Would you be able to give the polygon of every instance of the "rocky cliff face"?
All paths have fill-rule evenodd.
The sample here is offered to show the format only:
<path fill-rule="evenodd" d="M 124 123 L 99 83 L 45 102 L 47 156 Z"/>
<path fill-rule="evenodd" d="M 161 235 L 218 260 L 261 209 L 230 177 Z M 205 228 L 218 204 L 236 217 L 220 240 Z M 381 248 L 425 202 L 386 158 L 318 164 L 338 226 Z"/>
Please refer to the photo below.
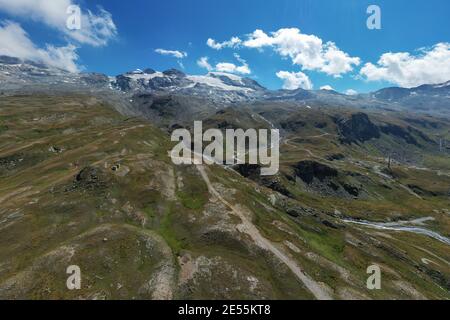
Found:
<path fill-rule="evenodd" d="M 364 142 L 374 138 L 380 138 L 380 131 L 378 127 L 370 120 L 367 114 L 363 113 L 355 113 L 349 117 L 345 117 L 337 119 L 336 122 L 343 142 L 347 143 L 351 143 Z"/>

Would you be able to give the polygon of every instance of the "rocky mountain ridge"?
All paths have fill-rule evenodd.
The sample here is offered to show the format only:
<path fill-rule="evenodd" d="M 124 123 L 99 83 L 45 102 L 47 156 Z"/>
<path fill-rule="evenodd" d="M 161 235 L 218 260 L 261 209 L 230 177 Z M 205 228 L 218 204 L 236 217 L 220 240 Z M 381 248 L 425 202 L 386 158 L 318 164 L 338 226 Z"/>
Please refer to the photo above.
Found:
<path fill-rule="evenodd" d="M 185 96 L 206 99 L 214 104 L 223 106 L 240 103 L 259 101 L 293 101 L 308 106 L 314 104 L 320 104 L 324 106 L 356 107 L 360 108 L 386 110 L 413 110 L 424 113 L 450 115 L 450 82 L 436 85 L 424 85 L 413 89 L 397 88 L 386 88 L 370 94 L 363 94 L 351 96 L 328 90 L 270 90 L 265 88 L 256 81 L 252 79 L 231 74 L 216 72 L 211 72 L 205 75 L 188 75 L 176 69 L 171 69 L 161 72 L 148 68 L 143 70 L 139 69 L 114 76 L 109 76 L 98 73 L 71 73 L 60 69 L 29 61 L 23 61 L 14 57 L 0 56 L 0 81 L 2 91 L 38 90 L 67 91 L 88 90 L 92 93 L 98 92 L 109 95 L 111 91 L 125 98 L 129 102 L 133 102 L 133 96 L 143 94 L 159 95 L 164 94 Z"/>

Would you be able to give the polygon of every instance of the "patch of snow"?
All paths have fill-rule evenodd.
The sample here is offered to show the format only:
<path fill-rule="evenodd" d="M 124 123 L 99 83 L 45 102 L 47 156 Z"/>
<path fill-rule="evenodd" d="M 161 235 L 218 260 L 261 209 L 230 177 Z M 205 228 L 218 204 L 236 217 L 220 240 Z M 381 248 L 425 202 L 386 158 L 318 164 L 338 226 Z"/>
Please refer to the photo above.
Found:
<path fill-rule="evenodd" d="M 210 72 L 208 75 L 224 76 L 229 78 L 230 79 L 234 81 L 237 81 L 241 83 L 242 85 L 242 77 L 232 74 L 220 72 Z"/>
<path fill-rule="evenodd" d="M 143 74 L 145 73 L 137 74 L 127 74 L 126 77 L 130 78 L 137 81 L 142 79 L 145 80 L 149 80 L 158 77 L 165 77 L 165 75 L 161 72 L 156 72 L 152 74 Z"/>
<path fill-rule="evenodd" d="M 255 91 L 252 89 L 233 86 L 228 85 L 222 82 L 220 79 L 208 76 L 188 76 L 187 78 L 195 83 L 194 85 L 198 83 L 209 85 L 207 86 L 218 88 L 225 91 L 242 91 L 246 92 L 251 91 Z"/>

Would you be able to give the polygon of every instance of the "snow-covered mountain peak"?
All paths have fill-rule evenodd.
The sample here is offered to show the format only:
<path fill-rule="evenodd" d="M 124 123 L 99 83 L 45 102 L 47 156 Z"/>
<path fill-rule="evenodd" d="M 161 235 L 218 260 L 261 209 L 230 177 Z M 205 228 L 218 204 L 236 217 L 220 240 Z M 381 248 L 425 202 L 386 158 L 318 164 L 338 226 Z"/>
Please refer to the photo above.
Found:
<path fill-rule="evenodd" d="M 128 72 L 124 74 L 114 77 L 111 82 L 112 87 L 123 92 L 158 92 L 163 91 L 210 98 L 213 100 L 223 102 L 234 102 L 252 100 L 257 96 L 260 96 L 266 89 L 261 86 L 255 81 L 232 74 L 216 72 L 211 72 L 205 75 L 188 75 L 178 70 L 172 69 L 161 72 L 150 69 L 143 70 L 139 69 L 132 72 Z"/>

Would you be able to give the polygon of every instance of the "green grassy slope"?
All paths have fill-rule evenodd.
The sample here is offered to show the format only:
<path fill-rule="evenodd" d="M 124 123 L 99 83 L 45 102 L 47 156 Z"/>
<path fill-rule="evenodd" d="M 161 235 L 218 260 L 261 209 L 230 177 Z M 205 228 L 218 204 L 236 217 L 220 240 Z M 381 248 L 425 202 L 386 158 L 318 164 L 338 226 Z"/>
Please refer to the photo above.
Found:
<path fill-rule="evenodd" d="M 283 262 L 241 230 L 242 218 L 213 195 L 195 166 L 174 166 L 168 155 L 171 145 L 166 134 L 143 120 L 123 117 L 100 100 L 86 96 L 5 96 L 0 102 L 0 298 L 62 299 L 177 299 L 310 299 L 315 297 Z M 290 199 L 222 167 L 212 166 L 204 168 L 215 189 L 227 202 L 242 210 L 264 238 L 298 265 L 332 297 L 337 299 L 424 298 L 449 298 L 450 252 L 447 245 L 421 235 L 379 231 L 343 223 L 335 213 L 335 209 L 347 215 L 381 220 L 392 216 L 409 218 L 427 215 L 436 218 L 430 227 L 442 234 L 449 234 L 448 200 L 443 196 L 424 196 L 422 201 L 399 187 L 399 183 L 419 186 L 432 177 L 437 181 L 430 191 L 439 193 L 448 181 L 446 177 L 420 171 L 423 177 L 401 167 L 395 168 L 395 178 L 389 191 L 380 190 L 381 178 L 374 172 L 367 173 L 374 182 L 367 187 L 370 196 L 363 199 L 345 199 L 320 195 L 302 188 L 285 177 L 281 178 L 294 196 Z M 326 136 L 333 150 L 312 140 L 283 146 L 282 161 L 283 170 L 288 170 L 293 162 L 311 157 L 298 148 L 310 148 L 320 159 L 332 151 L 358 154 L 359 150 L 343 149 Z M 381 265 L 383 272 L 383 290 L 371 291 L 366 288 L 366 268 L 373 263 Z M 70 265 L 79 265 L 82 273 L 82 290 L 72 291 L 66 289 L 66 268 Z M 341 169 L 365 172 L 363 168 L 347 160 L 336 165 Z M 286 213 L 291 206 L 301 208 L 303 213 L 295 217 Z M 376 201 L 374 194 L 379 194 L 381 201 Z"/>

